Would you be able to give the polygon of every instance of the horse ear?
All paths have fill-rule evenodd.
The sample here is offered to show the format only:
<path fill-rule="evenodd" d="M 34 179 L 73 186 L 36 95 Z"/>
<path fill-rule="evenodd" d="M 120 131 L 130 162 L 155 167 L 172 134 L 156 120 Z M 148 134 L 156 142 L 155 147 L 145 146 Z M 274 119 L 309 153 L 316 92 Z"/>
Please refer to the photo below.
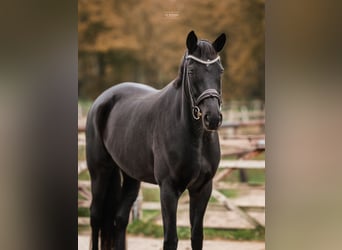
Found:
<path fill-rule="evenodd" d="M 226 41 L 226 37 L 225 33 L 222 33 L 212 44 L 214 48 L 217 51 L 215 52 L 220 52 L 224 46 Z"/>
<path fill-rule="evenodd" d="M 188 37 L 187 35 L 186 45 L 188 49 L 189 54 L 193 53 L 197 47 L 197 40 L 198 40 L 196 35 L 194 31 L 190 31 L 192 32 L 189 32 Z"/>

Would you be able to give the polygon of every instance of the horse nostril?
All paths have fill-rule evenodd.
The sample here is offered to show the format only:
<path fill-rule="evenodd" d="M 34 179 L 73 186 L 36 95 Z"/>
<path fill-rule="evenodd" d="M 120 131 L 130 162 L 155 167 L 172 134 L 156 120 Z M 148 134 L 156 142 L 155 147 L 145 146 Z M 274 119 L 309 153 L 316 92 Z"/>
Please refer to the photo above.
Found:
<path fill-rule="evenodd" d="M 217 126 L 221 126 L 223 118 L 222 113 L 220 113 L 219 116 L 219 125 Z"/>
<path fill-rule="evenodd" d="M 204 116 L 204 123 L 206 127 L 209 127 L 210 125 L 210 115 L 206 114 Z"/>
<path fill-rule="evenodd" d="M 210 117 L 207 113 L 204 117 L 205 121 L 209 123 Z"/>

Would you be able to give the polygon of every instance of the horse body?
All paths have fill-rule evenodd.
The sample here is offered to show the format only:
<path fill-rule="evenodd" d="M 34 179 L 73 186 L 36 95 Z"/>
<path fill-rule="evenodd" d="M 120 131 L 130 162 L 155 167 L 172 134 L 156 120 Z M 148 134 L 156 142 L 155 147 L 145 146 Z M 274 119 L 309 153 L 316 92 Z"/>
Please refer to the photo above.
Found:
<path fill-rule="evenodd" d="M 177 248 L 176 215 L 178 199 L 185 189 L 189 189 L 190 199 L 190 220 L 192 228 L 192 249 L 202 249 L 203 231 L 203 216 L 212 190 L 212 179 L 217 169 L 220 158 L 220 150 L 217 129 L 219 125 L 220 114 L 218 110 L 219 104 L 217 100 L 218 92 L 203 85 L 198 91 L 205 94 L 195 93 L 200 100 L 196 107 L 201 107 L 203 115 L 201 123 L 198 113 L 194 113 L 194 103 L 191 89 L 184 81 L 183 77 L 179 77 L 160 91 L 139 83 L 123 83 L 112 87 L 101 94 L 93 104 L 88 114 L 86 130 L 87 149 L 87 162 L 92 182 L 92 190 L 93 198 L 91 208 L 91 218 L 93 249 L 98 249 L 98 234 L 101 233 L 101 248 L 122 250 L 126 248 L 125 235 L 130 209 L 137 196 L 141 181 L 147 182 L 159 185 L 164 229 L 164 250 Z M 187 45 L 190 52 L 189 39 L 194 38 L 190 32 L 187 41 Z M 209 69 L 204 69 L 204 74 L 209 75 Z"/>
<path fill-rule="evenodd" d="M 163 89 L 158 91 L 145 85 L 133 83 L 123 83 L 106 90 L 110 93 L 104 93 L 108 98 L 103 98 L 99 106 L 105 106 L 110 102 L 115 102 L 108 116 L 103 135 L 104 145 L 113 159 L 122 170 L 134 179 L 155 184 L 159 184 L 166 177 L 173 177 L 182 186 L 186 187 L 199 176 L 200 171 L 214 174 L 218 161 L 209 163 L 206 159 L 219 159 L 219 147 L 217 133 L 213 132 L 200 131 L 195 124 L 191 123 L 191 113 L 182 114 L 182 99 L 184 100 L 181 89 L 175 89 L 172 82 Z M 89 112 L 98 112 L 96 109 Z M 179 177 L 184 177 L 180 182 Z"/>

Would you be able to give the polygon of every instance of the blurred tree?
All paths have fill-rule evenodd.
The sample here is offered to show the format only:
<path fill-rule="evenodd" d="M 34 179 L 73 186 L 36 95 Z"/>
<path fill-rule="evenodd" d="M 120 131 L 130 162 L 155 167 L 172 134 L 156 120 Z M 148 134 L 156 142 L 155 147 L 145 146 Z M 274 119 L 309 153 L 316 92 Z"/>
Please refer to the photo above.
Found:
<path fill-rule="evenodd" d="M 159 88 L 164 86 L 176 77 L 179 65 L 185 50 L 185 41 L 188 31 L 193 30 L 201 37 L 213 40 L 222 32 L 228 33 L 228 43 L 221 54 L 222 61 L 226 69 L 224 75 L 223 83 L 224 99 L 264 99 L 264 0 L 253 0 L 245 1 L 233 0 L 225 1 L 203 0 L 188 0 L 184 1 L 168 0 L 164 1 L 150 0 L 141 1 L 133 0 L 79 0 L 79 64 L 80 96 L 93 98 L 101 91 L 114 83 L 125 81 L 135 81 L 144 82 Z"/>

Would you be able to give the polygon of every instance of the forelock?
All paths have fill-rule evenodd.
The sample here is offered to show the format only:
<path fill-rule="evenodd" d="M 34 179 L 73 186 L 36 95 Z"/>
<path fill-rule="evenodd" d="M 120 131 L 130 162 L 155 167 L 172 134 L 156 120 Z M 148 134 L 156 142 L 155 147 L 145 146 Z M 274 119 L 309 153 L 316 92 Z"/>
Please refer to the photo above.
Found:
<path fill-rule="evenodd" d="M 200 40 L 198 43 L 199 53 L 200 58 L 212 59 L 217 56 L 217 53 L 212 45 L 209 41 L 204 40 Z"/>

